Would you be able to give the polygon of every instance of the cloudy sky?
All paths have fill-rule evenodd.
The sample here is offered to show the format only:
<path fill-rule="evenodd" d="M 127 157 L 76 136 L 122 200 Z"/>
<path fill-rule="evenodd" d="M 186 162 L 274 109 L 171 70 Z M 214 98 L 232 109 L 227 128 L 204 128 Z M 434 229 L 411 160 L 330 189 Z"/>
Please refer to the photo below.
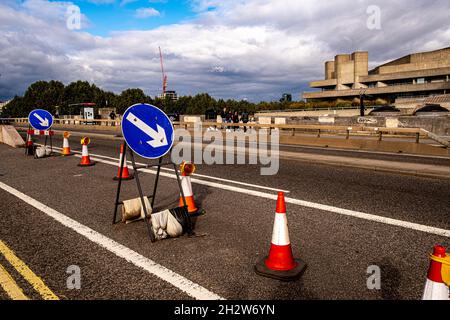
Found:
<path fill-rule="evenodd" d="M 139 87 L 152 96 L 161 93 L 161 77 L 158 47 L 163 48 L 169 88 L 183 95 L 207 92 L 217 98 L 247 99 L 251 101 L 278 100 L 284 92 L 292 93 L 295 100 L 299 99 L 300 92 L 308 89 L 308 81 L 324 78 L 324 60 L 331 60 L 337 53 L 350 53 L 357 50 L 369 50 L 371 67 L 412 52 L 432 50 L 450 46 L 450 0 L 225 0 L 80 0 L 76 1 L 18 0 L 0 0 L 0 101 L 21 93 L 35 80 L 59 80 L 65 83 L 80 79 L 92 82 L 105 89 L 119 93 L 128 87 Z"/>

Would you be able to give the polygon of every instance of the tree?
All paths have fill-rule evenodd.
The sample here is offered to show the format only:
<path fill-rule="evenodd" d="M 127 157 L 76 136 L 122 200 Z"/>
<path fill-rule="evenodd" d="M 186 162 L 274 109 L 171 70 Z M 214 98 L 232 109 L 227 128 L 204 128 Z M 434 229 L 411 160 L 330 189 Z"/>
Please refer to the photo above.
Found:
<path fill-rule="evenodd" d="M 247 111 L 251 113 L 261 110 L 280 110 L 296 108 L 310 108 L 320 106 L 336 106 L 330 102 L 317 103 L 291 102 L 283 101 L 251 103 L 245 100 L 238 101 L 230 99 L 225 101 L 221 99 L 217 100 L 205 92 L 194 96 L 182 96 L 176 102 L 168 98 L 164 100 L 157 98 L 153 99 L 145 95 L 142 89 L 137 88 L 124 90 L 120 95 L 102 89 L 86 81 L 79 80 L 64 87 L 64 84 L 58 81 L 38 81 L 30 85 L 22 98 L 17 96 L 4 108 L 3 115 L 10 117 L 26 117 L 30 111 L 36 108 L 46 109 L 55 115 L 56 106 L 60 106 L 59 114 L 80 114 L 82 106 L 74 104 L 89 103 L 95 103 L 98 108 L 107 107 L 116 108 L 119 114 L 123 114 L 128 107 L 137 103 L 150 103 L 169 113 L 204 115 L 208 111 L 220 112 L 226 107 L 229 111 Z"/>
<path fill-rule="evenodd" d="M 118 98 L 116 104 L 117 112 L 121 114 L 125 112 L 127 108 L 135 104 L 140 103 L 152 103 L 152 99 L 150 97 L 146 96 L 142 89 L 128 89 L 124 91 L 123 91 Z"/>
<path fill-rule="evenodd" d="M 61 105 L 64 91 L 64 84 L 58 81 L 53 81 L 48 82 L 44 81 L 38 81 L 30 85 L 25 92 L 24 97 L 24 110 L 22 111 L 26 113 L 38 108 L 47 110 L 52 113 L 55 113 L 56 109 L 55 107 Z"/>
<path fill-rule="evenodd" d="M 92 87 L 87 81 L 78 81 L 70 83 L 64 90 L 63 103 L 63 113 L 68 114 L 80 114 L 81 106 L 72 104 L 91 103 L 95 101 L 96 95 L 96 86 Z"/>

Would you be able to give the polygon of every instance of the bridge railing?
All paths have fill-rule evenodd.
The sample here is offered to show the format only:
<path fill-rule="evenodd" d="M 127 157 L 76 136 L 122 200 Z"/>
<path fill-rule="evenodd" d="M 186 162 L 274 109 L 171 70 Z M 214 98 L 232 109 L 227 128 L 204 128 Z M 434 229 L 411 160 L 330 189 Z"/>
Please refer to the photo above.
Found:
<path fill-rule="evenodd" d="M 258 130 L 265 129 L 271 134 L 273 130 L 280 130 L 284 133 L 288 133 L 293 137 L 300 133 L 311 133 L 316 135 L 320 138 L 322 134 L 335 135 L 345 135 L 346 140 L 353 136 L 366 136 L 368 135 L 377 136 L 379 141 L 383 140 L 383 136 L 414 137 L 417 144 L 423 138 L 427 138 L 432 139 L 448 148 L 448 142 L 447 142 L 433 134 L 420 128 L 402 128 L 368 127 L 363 125 L 349 126 L 325 125 L 277 124 L 245 123 L 229 123 L 207 122 L 182 122 L 178 121 L 173 123 L 175 127 L 183 128 L 188 130 L 193 128 L 197 125 L 201 124 L 204 130 L 210 127 L 225 129 L 223 128 L 245 127 Z M 120 131 L 121 120 L 91 119 L 54 119 L 54 125 L 65 127 L 94 126 L 116 131 Z M 28 125 L 28 118 L 0 118 L 0 123 L 8 123 L 20 125 Z"/>

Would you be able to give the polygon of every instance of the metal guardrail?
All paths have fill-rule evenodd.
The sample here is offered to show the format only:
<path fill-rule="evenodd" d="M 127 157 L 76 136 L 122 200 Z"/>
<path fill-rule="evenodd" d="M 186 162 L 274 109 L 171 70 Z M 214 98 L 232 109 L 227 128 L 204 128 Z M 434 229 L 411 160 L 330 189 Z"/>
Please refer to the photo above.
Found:
<path fill-rule="evenodd" d="M 291 109 L 275 110 L 264 110 L 256 112 L 255 111 L 255 115 L 261 114 L 278 113 L 299 112 L 320 111 L 332 111 L 337 110 L 335 111 L 344 110 L 359 110 L 359 107 L 349 106 L 351 107 L 336 107 L 332 108 L 328 107 L 306 108 Z M 366 111 L 370 111 L 381 106 L 366 106 Z"/>
<path fill-rule="evenodd" d="M 291 136 L 295 136 L 298 133 L 302 132 L 315 133 L 319 138 L 323 133 L 334 134 L 345 134 L 347 140 L 350 136 L 365 135 L 369 134 L 378 136 L 378 140 L 382 141 L 384 135 L 403 136 L 415 137 L 415 142 L 420 143 L 420 138 L 429 138 L 439 143 L 445 147 L 448 147 L 449 143 L 443 139 L 432 133 L 420 128 L 388 128 L 380 127 L 376 128 L 359 125 L 355 126 L 310 125 L 282 124 L 237 123 L 200 122 L 173 122 L 174 127 L 182 127 L 186 129 L 192 128 L 196 125 L 201 124 L 203 128 L 212 127 L 224 128 L 243 127 L 258 129 L 268 129 L 270 135 L 273 130 L 277 130 L 291 131 Z M 121 122 L 120 120 L 106 120 L 98 119 L 94 120 L 80 119 L 54 119 L 54 124 L 63 126 L 66 125 L 80 126 L 88 125 L 106 127 L 110 129 L 119 130 Z M 5 122 L 20 124 L 28 124 L 28 118 L 0 118 L 0 123 Z"/>
<path fill-rule="evenodd" d="M 53 119 L 53 124 L 62 125 L 92 125 L 113 126 L 120 126 L 121 120 L 116 120 L 96 119 Z M 11 121 L 15 123 L 27 123 L 28 125 L 28 118 L 0 118 L 0 121 Z"/>

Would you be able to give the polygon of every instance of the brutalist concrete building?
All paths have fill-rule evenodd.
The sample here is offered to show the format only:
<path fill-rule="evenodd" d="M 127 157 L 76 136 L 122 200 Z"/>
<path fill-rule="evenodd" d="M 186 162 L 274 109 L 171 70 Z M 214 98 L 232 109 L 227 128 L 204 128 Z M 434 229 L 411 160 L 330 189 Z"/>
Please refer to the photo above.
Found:
<path fill-rule="evenodd" d="M 379 66 L 369 71 L 369 52 L 355 52 L 351 54 L 341 54 L 336 56 L 334 60 L 325 62 L 325 80 L 314 81 L 310 83 L 310 87 L 320 89 L 320 91 L 303 93 L 303 98 L 310 102 L 319 101 L 352 101 L 363 93 L 370 96 L 371 101 L 378 99 L 386 103 L 394 103 L 406 99 L 423 99 L 429 97 L 450 94 L 450 47 L 438 50 L 411 54 Z"/>

